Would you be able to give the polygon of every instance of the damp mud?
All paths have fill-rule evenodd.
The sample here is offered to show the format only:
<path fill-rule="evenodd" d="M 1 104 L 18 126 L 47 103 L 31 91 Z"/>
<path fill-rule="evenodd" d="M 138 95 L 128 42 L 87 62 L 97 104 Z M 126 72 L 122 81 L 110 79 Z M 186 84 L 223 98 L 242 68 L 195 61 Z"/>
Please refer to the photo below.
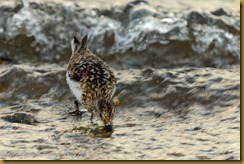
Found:
<path fill-rule="evenodd" d="M 211 5 L 204 2 L 197 4 L 193 1 L 152 1 L 118 1 L 114 3 L 110 1 L 104 5 L 99 0 L 89 3 L 85 1 L 75 2 L 61 0 L 57 1 L 15 1 L 11 3 L 7 1 L 0 1 L 0 139 L 0 159 L 6 160 L 19 159 L 84 160 L 199 160 L 240 160 L 240 1 L 223 1 L 213 0 Z M 117 79 L 117 88 L 114 101 L 116 110 L 113 131 L 106 131 L 99 120 L 95 118 L 95 124 L 90 124 L 90 114 L 86 112 L 81 117 L 69 115 L 68 111 L 74 109 L 74 97 L 68 87 L 65 77 L 68 61 L 71 54 L 70 41 L 73 35 L 80 37 L 88 33 L 88 47 L 112 67 Z"/>

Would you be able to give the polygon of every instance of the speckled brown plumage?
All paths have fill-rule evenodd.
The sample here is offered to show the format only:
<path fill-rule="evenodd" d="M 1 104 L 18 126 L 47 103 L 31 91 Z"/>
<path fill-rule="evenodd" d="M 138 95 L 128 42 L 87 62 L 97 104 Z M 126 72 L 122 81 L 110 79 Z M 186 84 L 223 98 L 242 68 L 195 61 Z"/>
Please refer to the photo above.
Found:
<path fill-rule="evenodd" d="M 78 85 L 79 82 L 78 90 L 80 89 L 81 96 L 76 96 L 78 100 L 89 112 L 97 114 L 101 117 L 101 113 L 104 114 L 104 118 L 107 117 L 113 117 L 114 111 L 112 106 L 111 99 L 115 91 L 116 85 L 116 81 L 115 77 L 113 73 L 106 63 L 97 56 L 90 51 L 86 46 L 86 40 L 85 36 L 80 43 L 75 37 L 73 40 L 72 55 L 69 62 L 68 66 L 67 77 L 69 86 L 72 87 L 69 83 L 68 79 Z M 105 121 L 101 118 L 106 125 L 109 121 Z M 105 101 L 105 103 L 101 102 Z"/>

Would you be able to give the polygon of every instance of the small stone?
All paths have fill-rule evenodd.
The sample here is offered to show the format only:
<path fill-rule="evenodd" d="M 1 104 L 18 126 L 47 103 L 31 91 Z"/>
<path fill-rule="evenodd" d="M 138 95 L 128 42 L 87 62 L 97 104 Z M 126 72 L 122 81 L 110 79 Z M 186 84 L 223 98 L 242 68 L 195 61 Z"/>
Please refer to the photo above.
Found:
<path fill-rule="evenodd" d="M 217 10 L 212 12 L 211 13 L 216 16 L 228 15 L 226 11 L 223 9 L 221 8 Z"/>
<path fill-rule="evenodd" d="M 26 113 L 14 113 L 13 115 L 9 115 L 1 117 L 3 119 L 6 121 L 14 123 L 18 123 L 32 125 L 36 125 L 34 124 L 39 122 L 31 115 Z"/>
<path fill-rule="evenodd" d="M 152 68 L 147 68 L 142 71 L 142 76 L 147 77 L 151 76 L 154 71 L 154 69 Z"/>

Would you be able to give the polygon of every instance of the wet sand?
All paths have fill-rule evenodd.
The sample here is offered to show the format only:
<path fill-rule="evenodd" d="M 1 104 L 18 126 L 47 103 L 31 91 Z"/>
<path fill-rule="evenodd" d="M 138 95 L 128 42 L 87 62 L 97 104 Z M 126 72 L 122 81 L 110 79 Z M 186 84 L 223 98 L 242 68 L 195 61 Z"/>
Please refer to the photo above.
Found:
<path fill-rule="evenodd" d="M 42 95 L 36 91 L 32 96 L 37 97 L 36 99 L 24 100 L 8 106 L 2 107 L 1 112 L 1 116 L 11 115 L 14 113 L 28 113 L 35 117 L 38 122 L 31 125 L 9 122 L 1 119 L 1 159 L 103 159 L 147 159 L 170 160 L 176 159 L 199 160 L 216 159 L 223 160 L 240 159 L 240 123 L 239 66 L 232 68 L 222 70 L 210 68 L 208 69 L 195 69 L 183 68 L 171 70 L 145 70 L 115 71 L 118 78 L 118 89 L 116 94 L 121 103 L 116 107 L 116 116 L 114 122 L 115 128 L 113 133 L 107 133 L 102 131 L 100 126 L 91 126 L 89 119 L 89 114 L 84 115 L 82 119 L 68 115 L 66 111 L 73 108 L 72 99 L 73 97 L 66 86 L 64 77 L 65 69 L 61 67 L 40 66 L 33 68 L 33 66 L 19 65 L 21 66 L 9 68 L 10 72 L 14 70 L 24 75 L 24 78 L 28 77 L 30 81 L 36 80 L 36 83 L 28 82 L 21 87 L 27 88 L 26 94 L 22 94 L 23 97 L 28 97 L 28 93 L 33 89 L 29 85 L 35 86 L 39 83 L 56 84 L 48 92 Z M 55 95 L 61 93 L 66 96 L 61 98 L 62 101 L 55 100 Z M 14 80 L 12 83 L 16 89 L 20 84 L 19 80 Z"/>

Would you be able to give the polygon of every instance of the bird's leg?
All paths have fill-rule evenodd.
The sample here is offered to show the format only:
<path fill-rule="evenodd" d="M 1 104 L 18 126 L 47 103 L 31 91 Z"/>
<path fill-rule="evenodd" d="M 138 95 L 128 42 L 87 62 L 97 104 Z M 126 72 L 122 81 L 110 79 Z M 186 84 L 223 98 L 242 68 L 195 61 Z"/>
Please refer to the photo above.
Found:
<path fill-rule="evenodd" d="M 91 123 L 93 123 L 93 113 L 92 111 L 90 119 Z"/>
<path fill-rule="evenodd" d="M 74 115 L 78 115 L 82 116 L 83 112 L 82 113 L 79 109 L 79 105 L 77 100 L 74 100 L 75 107 L 75 111 L 69 111 L 69 114 Z"/>
<path fill-rule="evenodd" d="M 74 102 L 75 106 L 75 110 L 78 111 L 79 109 L 79 105 L 77 100 L 75 98 Z"/>

